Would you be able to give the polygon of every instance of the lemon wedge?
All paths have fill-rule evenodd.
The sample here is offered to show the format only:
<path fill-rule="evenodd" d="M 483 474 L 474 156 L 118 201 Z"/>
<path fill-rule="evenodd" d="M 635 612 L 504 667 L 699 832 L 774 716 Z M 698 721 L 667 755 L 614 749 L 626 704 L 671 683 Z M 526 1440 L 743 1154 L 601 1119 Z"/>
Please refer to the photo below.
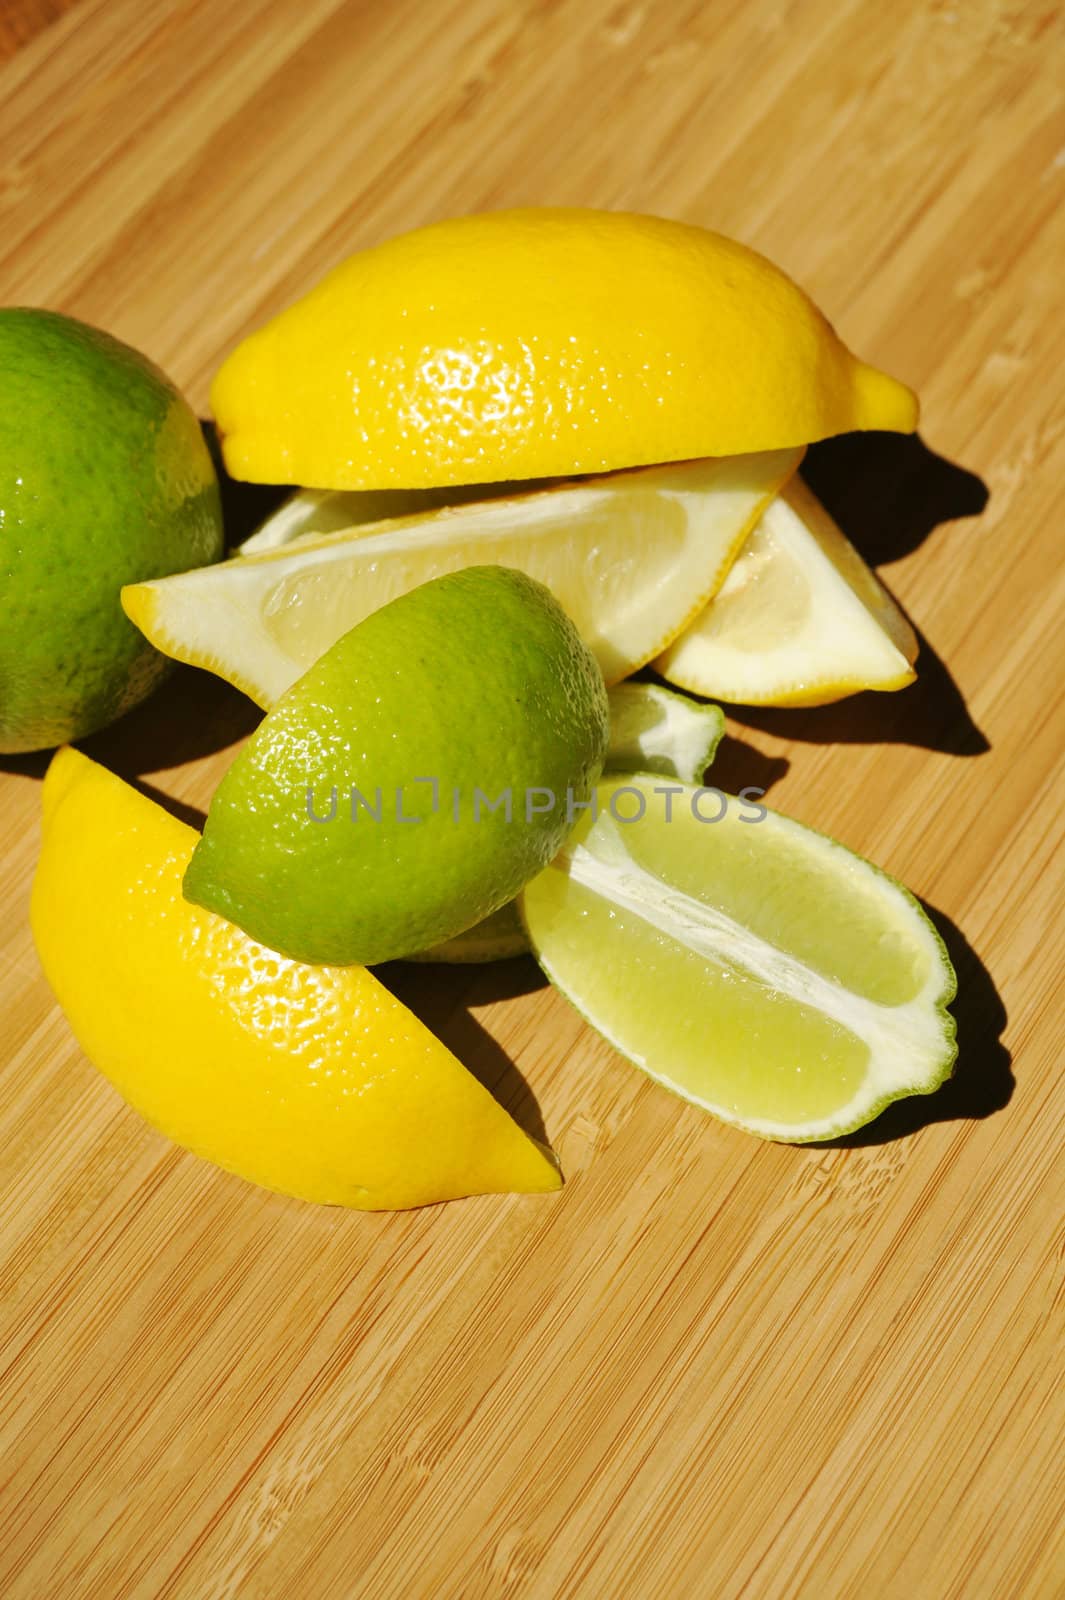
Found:
<path fill-rule="evenodd" d="M 552 591 L 592 650 L 608 683 L 624 678 L 664 649 L 717 591 L 751 527 L 802 459 L 799 448 L 641 469 L 508 498 L 461 505 L 340 532 L 297 538 L 289 544 L 173 578 L 125 586 L 121 601 L 130 618 L 162 653 L 219 674 L 268 708 L 348 630 L 385 604 L 434 578 L 474 565 L 503 564 L 535 577 Z"/>
<path fill-rule="evenodd" d="M 862 690 L 896 691 L 914 680 L 919 641 L 904 614 L 810 490 L 796 476 L 767 508 L 712 601 L 653 665 L 669 682 L 689 691 L 720 701 L 753 705 L 815 705 L 828 703 Z"/>
<path fill-rule="evenodd" d="M 418 515 L 461 504 L 528 493 L 550 483 L 495 483 L 462 485 L 436 489 L 361 491 L 299 489 L 290 494 L 253 533 L 237 547 L 236 555 L 255 555 L 285 547 L 305 538 Z"/>
<path fill-rule="evenodd" d="M 550 1153 L 524 1134 L 475 1078 L 368 970 L 305 965 L 283 958 L 182 897 L 182 877 L 199 836 L 194 830 L 69 746 L 56 753 L 43 786 L 43 841 L 30 904 L 33 934 L 46 976 L 86 1054 L 129 1104 L 176 1143 L 258 1184 L 303 1199 L 363 1209 L 403 1208 L 478 1193 L 556 1190 L 562 1181 Z"/>
<path fill-rule="evenodd" d="M 383 490 L 594 473 L 650 463 L 793 447 L 854 429 L 914 430 L 917 400 L 907 387 L 853 356 L 812 301 L 786 274 L 751 248 L 697 226 L 648 216 L 581 209 L 531 208 L 464 217 L 433 224 L 361 251 L 235 348 L 217 374 L 211 396 L 229 472 L 238 478 L 326 489 Z"/>

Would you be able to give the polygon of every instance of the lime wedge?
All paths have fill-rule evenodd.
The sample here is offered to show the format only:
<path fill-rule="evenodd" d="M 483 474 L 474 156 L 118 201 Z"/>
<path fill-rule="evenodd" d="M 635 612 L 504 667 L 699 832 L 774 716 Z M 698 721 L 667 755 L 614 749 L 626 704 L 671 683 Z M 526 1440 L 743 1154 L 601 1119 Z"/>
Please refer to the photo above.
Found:
<path fill-rule="evenodd" d="M 634 774 L 605 781 L 597 791 L 599 816 L 583 818 L 551 865 L 525 888 L 518 902 L 535 953 L 548 977 L 616 1048 L 662 1084 L 721 1118 L 765 1138 L 800 1142 L 834 1137 L 863 1125 L 896 1098 L 935 1090 L 949 1075 L 956 1054 L 954 1021 L 945 1009 L 957 986 L 945 948 L 917 901 L 901 885 L 836 842 L 778 814 L 713 791 Z"/>
<path fill-rule="evenodd" d="M 658 685 L 642 682 L 624 682 L 609 690 L 610 738 L 604 771 L 659 773 L 693 783 L 699 782 L 711 764 L 726 727 L 721 709 Z"/>

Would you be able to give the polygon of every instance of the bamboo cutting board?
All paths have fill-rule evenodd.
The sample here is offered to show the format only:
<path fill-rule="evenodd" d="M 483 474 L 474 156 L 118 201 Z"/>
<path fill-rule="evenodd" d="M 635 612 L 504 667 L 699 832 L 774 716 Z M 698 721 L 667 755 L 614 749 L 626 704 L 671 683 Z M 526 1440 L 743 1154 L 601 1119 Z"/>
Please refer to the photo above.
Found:
<path fill-rule="evenodd" d="M 1064 1592 L 1061 1362 L 1061 953 L 1052 853 L 1061 836 L 1062 529 L 1065 216 L 1065 36 L 1055 0 L 660 0 L 175 0 L 26 1 L 4 8 L 0 81 L 0 300 L 50 305 L 102 325 L 154 356 L 204 409 L 210 373 L 233 342 L 355 247 L 438 216 L 513 203 L 577 203 L 655 211 L 714 226 L 765 250 L 812 291 L 851 345 L 922 391 L 924 443 L 852 439 L 811 452 L 810 476 L 922 630 L 921 682 L 904 694 L 732 719 L 716 782 L 765 784 L 774 805 L 837 836 L 905 880 L 935 908 L 959 969 L 960 1067 L 951 1086 L 826 1149 L 765 1146 L 686 1107 L 613 1056 L 524 960 L 478 971 L 394 969 L 392 983 L 531 1129 L 546 1128 L 569 1180 L 558 1198 L 485 1198 L 401 1215 L 347 1215 L 262 1193 L 174 1149 L 139 1122 L 81 1056 L 39 973 L 25 922 L 43 761 L 8 758 L 0 775 L 3 1091 L 0 1100 L 0 1592 L 9 1600 L 255 1600 L 758 1597 L 1047 1600 Z M 189 672 L 88 749 L 117 770 L 201 809 L 255 714 L 217 681 Z M 247 493 L 232 499 L 234 537 L 262 507 Z"/>

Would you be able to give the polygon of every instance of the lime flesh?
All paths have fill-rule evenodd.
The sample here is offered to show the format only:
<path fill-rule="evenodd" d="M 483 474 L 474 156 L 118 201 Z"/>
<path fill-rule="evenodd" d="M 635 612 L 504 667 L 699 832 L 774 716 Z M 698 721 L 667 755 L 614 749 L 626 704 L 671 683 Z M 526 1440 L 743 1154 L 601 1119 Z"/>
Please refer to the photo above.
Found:
<path fill-rule="evenodd" d="M 677 784 L 668 802 L 660 779 L 636 775 L 606 781 L 598 787 L 599 818 L 580 824 L 549 868 L 529 884 L 518 902 L 535 952 L 547 975 L 619 1050 L 660 1082 L 722 1118 L 770 1139 L 804 1141 L 831 1137 L 861 1126 L 897 1097 L 933 1091 L 948 1076 L 956 1053 L 953 1020 L 945 1010 L 956 984 L 945 949 L 917 901 L 893 880 L 837 843 L 779 815 L 712 791 Z"/>

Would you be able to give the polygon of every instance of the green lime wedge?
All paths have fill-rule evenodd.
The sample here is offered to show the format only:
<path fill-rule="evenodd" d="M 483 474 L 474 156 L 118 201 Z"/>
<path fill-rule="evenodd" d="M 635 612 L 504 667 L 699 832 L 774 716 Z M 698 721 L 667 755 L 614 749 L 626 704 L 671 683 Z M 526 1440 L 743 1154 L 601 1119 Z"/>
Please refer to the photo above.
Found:
<path fill-rule="evenodd" d="M 606 693 L 596 661 L 549 590 L 527 575 L 501 566 L 474 567 L 427 582 L 378 609 L 334 644 L 279 700 L 238 755 L 218 787 L 183 882 L 186 898 L 225 917 L 270 948 L 300 961 L 368 965 L 405 957 L 458 934 L 501 907 L 555 854 L 599 778 L 609 730 Z"/>
<path fill-rule="evenodd" d="M 944 945 L 917 901 L 896 881 L 834 841 L 778 814 L 711 790 L 633 774 L 602 782 L 597 791 L 599 816 L 582 819 L 548 869 L 528 884 L 518 902 L 535 953 L 547 976 L 617 1049 L 659 1082 L 719 1117 L 765 1138 L 789 1141 L 825 1140 L 862 1126 L 898 1097 L 932 1092 L 949 1076 L 956 1053 L 954 1021 L 946 1009 L 957 985 Z"/>
<path fill-rule="evenodd" d="M 610 739 L 604 771 L 657 773 L 691 783 L 699 783 L 712 762 L 726 727 L 721 708 L 694 699 L 682 693 L 647 682 L 623 682 L 609 691 Z"/>

